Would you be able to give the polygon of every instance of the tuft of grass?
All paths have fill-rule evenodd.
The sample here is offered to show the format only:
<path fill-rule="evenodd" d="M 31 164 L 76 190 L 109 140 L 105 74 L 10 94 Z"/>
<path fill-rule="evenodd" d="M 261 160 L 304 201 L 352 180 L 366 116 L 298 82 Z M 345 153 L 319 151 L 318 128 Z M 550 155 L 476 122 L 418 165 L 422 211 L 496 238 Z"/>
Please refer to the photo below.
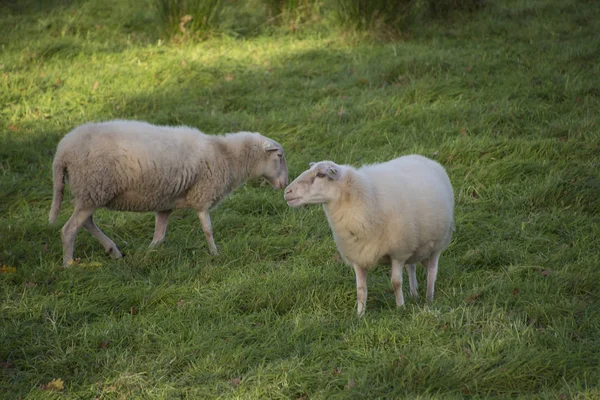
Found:
<path fill-rule="evenodd" d="M 306 23 L 308 21 L 320 21 L 322 17 L 322 2 L 317 0 L 262 0 L 268 9 L 269 21 L 281 25 L 287 25 L 291 31 L 295 31 L 299 25 Z"/>
<path fill-rule="evenodd" d="M 222 8 L 222 0 L 153 0 L 155 9 L 156 9 L 165 30 L 168 34 L 186 36 L 195 35 L 206 36 L 217 29 Z"/>
<path fill-rule="evenodd" d="M 333 5 L 338 21 L 348 28 L 357 30 L 396 35 L 408 31 L 409 27 L 415 23 L 433 18 L 448 17 L 453 11 L 464 10 L 474 11 L 482 5 L 482 0 L 378 0 L 334 0 Z"/>
<path fill-rule="evenodd" d="M 200 41 L 161 41 L 151 0 L 1 2 L 0 6 L 0 390 L 3 398 L 371 398 L 485 398 L 594 399 L 600 397 L 600 297 L 598 293 L 600 254 L 600 173 L 600 66 L 599 62 L 600 5 L 595 2 L 501 0 L 487 3 L 474 20 L 467 14 L 415 26 L 409 39 L 383 42 L 338 35 L 335 28 L 290 35 L 275 30 L 238 40 L 226 36 Z M 164 244 L 149 250 L 154 225 L 153 213 L 123 213 L 98 210 L 96 224 L 119 245 L 126 258 L 112 261 L 93 237 L 83 230 L 77 237 L 75 251 L 80 263 L 68 269 L 61 268 L 60 229 L 72 211 L 68 190 L 57 225 L 46 224 L 52 196 L 51 162 L 59 139 L 80 123 L 117 118 L 139 119 L 159 124 L 188 124 L 211 134 L 253 129 L 283 143 L 293 179 L 313 161 L 328 159 L 357 166 L 416 152 L 434 158 L 446 167 L 455 190 L 457 232 L 441 259 L 434 304 L 408 299 L 406 309 L 396 309 L 387 267 L 370 272 L 367 315 L 356 319 L 354 271 L 341 263 L 321 207 L 289 209 L 279 192 L 260 182 L 250 182 L 224 201 L 211 215 L 220 256 L 210 257 L 197 216 L 187 209 L 173 212 Z M 425 284 L 425 270 L 417 269 L 421 292 Z M 239 22 L 249 33 L 255 18 Z"/>

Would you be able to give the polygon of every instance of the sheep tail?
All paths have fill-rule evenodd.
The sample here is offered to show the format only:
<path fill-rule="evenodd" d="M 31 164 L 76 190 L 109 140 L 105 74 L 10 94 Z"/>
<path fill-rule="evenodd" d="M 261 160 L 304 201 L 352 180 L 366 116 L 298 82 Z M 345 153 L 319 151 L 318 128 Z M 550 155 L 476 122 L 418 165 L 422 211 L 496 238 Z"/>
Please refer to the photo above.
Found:
<path fill-rule="evenodd" d="M 49 216 L 49 221 L 52 225 L 56 220 L 58 216 L 60 211 L 64 193 L 65 179 L 66 167 L 60 158 L 61 157 L 57 157 L 53 164 L 53 199 Z"/>

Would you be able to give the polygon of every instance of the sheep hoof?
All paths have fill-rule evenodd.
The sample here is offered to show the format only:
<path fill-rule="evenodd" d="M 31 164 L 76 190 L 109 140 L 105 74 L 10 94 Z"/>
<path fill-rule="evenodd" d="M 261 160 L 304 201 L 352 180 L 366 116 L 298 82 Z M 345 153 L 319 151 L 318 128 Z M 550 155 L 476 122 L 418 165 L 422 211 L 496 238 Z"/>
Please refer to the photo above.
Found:
<path fill-rule="evenodd" d="M 218 256 L 219 254 L 217 249 L 211 249 L 213 248 L 209 249 L 209 252 L 211 256 Z"/>
<path fill-rule="evenodd" d="M 116 259 L 118 259 L 123 258 L 123 254 L 115 247 L 108 249 L 108 252 L 111 258 Z"/>

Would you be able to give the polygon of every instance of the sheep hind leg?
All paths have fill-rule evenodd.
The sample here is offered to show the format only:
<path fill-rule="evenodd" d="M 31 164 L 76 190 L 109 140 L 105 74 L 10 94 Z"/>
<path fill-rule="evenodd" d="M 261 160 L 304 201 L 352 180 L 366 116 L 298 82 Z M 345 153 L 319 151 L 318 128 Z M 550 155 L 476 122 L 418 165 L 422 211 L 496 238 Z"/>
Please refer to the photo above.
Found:
<path fill-rule="evenodd" d="M 73 262 L 74 243 L 76 234 L 85 222 L 94 212 L 94 208 L 81 208 L 76 206 L 73 213 L 61 230 L 61 236 L 63 248 L 63 265 L 68 268 Z"/>
<path fill-rule="evenodd" d="M 154 247 L 162 243 L 165 237 L 168 223 L 168 219 L 170 214 L 173 210 L 169 210 L 165 211 L 157 211 L 155 214 L 155 230 L 152 242 L 150 243 L 149 247 Z"/>
<path fill-rule="evenodd" d="M 427 270 L 427 281 L 426 298 L 428 302 L 433 302 L 435 282 L 437 277 L 438 266 L 438 262 L 441 252 L 435 252 L 428 260 L 423 260 L 423 264 Z"/>
<path fill-rule="evenodd" d="M 409 284 L 411 296 L 415 299 L 418 299 L 418 285 L 416 275 L 416 265 L 414 264 L 406 264 L 405 267 L 407 271 L 409 280 Z"/>
<path fill-rule="evenodd" d="M 397 307 L 403 307 L 405 303 L 403 294 L 402 285 L 403 277 L 402 279 L 403 266 L 403 262 L 396 260 L 392 259 L 391 266 L 391 280 L 395 295 L 396 303 Z"/>
<path fill-rule="evenodd" d="M 117 259 L 123 257 L 121 253 L 115 243 L 100 230 L 95 223 L 93 219 L 93 215 L 91 215 L 84 221 L 83 225 L 86 230 L 99 241 L 106 251 L 112 258 Z"/>
<path fill-rule="evenodd" d="M 360 267 L 356 265 L 352 265 L 355 271 L 356 280 L 357 296 L 357 314 L 360 318 L 365 314 L 366 304 L 368 292 L 367 287 L 367 269 Z"/>
<path fill-rule="evenodd" d="M 205 236 L 209 246 L 209 250 L 210 254 L 215 256 L 219 254 L 213 237 L 211 221 L 210 216 L 208 211 L 202 211 L 197 213 L 200 219 Z"/>

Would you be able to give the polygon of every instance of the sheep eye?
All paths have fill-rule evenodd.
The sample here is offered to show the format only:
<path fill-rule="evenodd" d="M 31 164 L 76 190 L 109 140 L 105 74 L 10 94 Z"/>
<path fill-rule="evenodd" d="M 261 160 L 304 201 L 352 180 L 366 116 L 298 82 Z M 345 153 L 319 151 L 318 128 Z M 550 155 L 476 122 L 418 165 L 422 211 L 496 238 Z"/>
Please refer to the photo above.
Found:
<path fill-rule="evenodd" d="M 324 178 L 326 175 L 323 173 L 319 172 L 315 175 L 320 178 Z"/>

